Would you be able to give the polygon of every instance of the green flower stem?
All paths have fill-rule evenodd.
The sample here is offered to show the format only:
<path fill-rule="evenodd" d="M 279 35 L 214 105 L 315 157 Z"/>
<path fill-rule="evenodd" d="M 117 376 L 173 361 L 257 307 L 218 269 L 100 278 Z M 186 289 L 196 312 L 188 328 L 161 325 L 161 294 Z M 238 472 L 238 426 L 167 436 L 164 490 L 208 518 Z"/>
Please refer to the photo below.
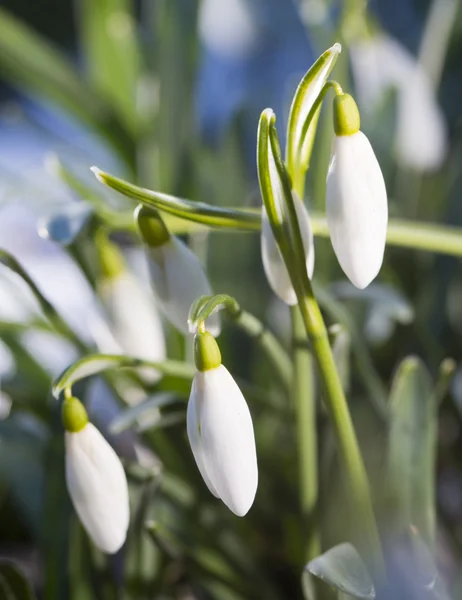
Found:
<path fill-rule="evenodd" d="M 298 450 L 300 493 L 300 504 L 303 527 L 302 535 L 304 542 L 304 562 L 308 561 L 319 555 L 321 551 L 316 515 L 318 496 L 318 461 L 316 415 L 313 363 L 309 349 L 304 324 L 299 310 L 297 306 L 291 308 L 293 344 L 293 396 L 295 404 Z"/>
<path fill-rule="evenodd" d="M 344 326 L 351 336 L 351 343 L 360 378 L 362 379 L 364 388 L 367 393 L 367 397 L 374 409 L 377 415 L 383 423 L 387 423 L 389 416 L 389 410 L 387 398 L 387 391 L 380 378 L 372 361 L 366 345 L 361 333 L 357 325 L 345 307 L 318 286 L 315 286 L 314 290 L 319 303 L 325 312 L 336 322 Z"/>
<path fill-rule="evenodd" d="M 369 564 L 377 579 L 382 580 L 385 573 L 385 567 L 381 544 L 372 504 L 367 476 L 344 392 L 329 342 L 327 330 L 306 271 L 304 247 L 289 181 L 289 177 L 281 156 L 274 115 L 265 110 L 260 120 L 258 136 L 258 170 L 263 198 L 273 232 L 283 257 L 296 293 L 304 325 L 308 336 L 324 389 L 323 397 L 337 441 L 340 459 L 343 463 L 346 479 L 354 506 L 363 523 L 363 528 L 356 541 L 358 547 L 363 557 Z M 269 144 L 271 150 L 279 181 L 285 199 L 286 219 L 276 208 L 276 199 L 272 192 L 271 177 L 275 177 L 274 172 L 270 173 L 268 155 Z M 283 233 L 287 226 L 292 234 L 290 240 L 284 240 Z"/>
<path fill-rule="evenodd" d="M 357 512 L 361 516 L 364 526 L 361 538 L 357 542 L 363 558 L 371 563 L 374 571 L 378 577 L 383 576 L 385 569 L 380 540 L 371 501 L 368 479 L 345 396 L 336 367 L 327 332 L 319 307 L 311 289 L 312 285 L 308 284 L 306 292 L 299 299 L 299 304 L 305 328 L 308 335 L 324 389 L 323 398 L 336 436 L 340 458 L 344 465 L 347 481 Z"/>
<path fill-rule="evenodd" d="M 184 233 L 192 231 L 202 226 L 229 230 L 255 232 L 260 231 L 261 225 L 261 210 L 256 209 L 222 208 L 203 203 L 187 200 L 136 186 L 102 171 L 96 169 L 97 177 L 102 183 L 126 196 L 162 211 L 176 218 L 172 222 L 166 220 L 167 227 L 174 233 Z M 455 256 L 462 256 L 462 228 L 411 221 L 391 219 L 388 226 L 387 237 L 387 245 L 420 250 Z M 310 215 L 314 236 L 329 237 L 329 232 L 324 215 L 314 213 Z M 189 221 L 181 228 L 178 219 Z"/>
<path fill-rule="evenodd" d="M 211 297 L 203 296 L 197 299 L 190 309 L 190 318 L 193 323 L 199 324 L 207 319 L 216 308 L 225 309 L 228 315 L 232 318 L 234 323 L 244 331 L 247 335 L 256 340 L 260 347 L 265 353 L 270 361 L 284 386 L 289 390 L 292 380 L 292 367 L 290 358 L 282 345 L 273 333 L 265 327 L 263 323 L 250 313 L 242 310 L 235 298 L 225 294 L 221 294 Z"/>

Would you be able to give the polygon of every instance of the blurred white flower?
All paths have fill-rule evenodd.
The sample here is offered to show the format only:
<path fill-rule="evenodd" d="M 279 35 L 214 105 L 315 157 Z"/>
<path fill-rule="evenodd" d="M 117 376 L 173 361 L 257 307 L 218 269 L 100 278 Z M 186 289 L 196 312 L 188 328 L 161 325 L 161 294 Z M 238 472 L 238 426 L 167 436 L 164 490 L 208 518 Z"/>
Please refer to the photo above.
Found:
<path fill-rule="evenodd" d="M 135 218 L 146 247 L 149 272 L 154 293 L 160 307 L 171 324 L 184 334 L 189 334 L 189 327 L 188 320 L 190 307 L 197 298 L 204 295 L 212 295 L 211 287 L 201 262 L 189 248 L 180 240 L 169 233 L 159 214 L 155 211 L 140 205 L 135 212 Z M 207 321 L 207 329 L 214 335 L 218 335 L 220 331 L 220 319 L 218 314 L 212 314 Z"/>
<path fill-rule="evenodd" d="M 126 270 L 113 277 L 105 278 L 100 287 L 101 297 L 107 310 L 113 335 L 120 346 L 123 353 L 135 357 L 155 362 L 163 362 L 166 357 L 166 344 L 161 319 L 156 307 L 154 300 L 133 274 Z M 160 376 L 151 369 L 142 369 L 143 377 L 153 381 Z M 107 351 L 118 351 L 109 344 Z"/>
<path fill-rule="evenodd" d="M 259 37 L 259 31 L 256 18 L 251 9 L 248 0 L 228 0 L 224 2 L 220 0 L 201 0 L 198 16 L 198 28 L 199 38 L 206 47 L 219 55 L 232 59 L 237 59 L 247 56 L 257 44 Z"/>
<path fill-rule="evenodd" d="M 443 161 L 447 151 L 448 140 L 444 117 L 431 82 L 425 71 L 408 50 L 397 41 L 383 34 L 351 45 L 350 49 L 354 79 L 359 103 L 363 111 L 371 115 L 388 88 L 397 88 L 397 117 L 396 150 L 398 157 L 406 164 L 419 170 L 430 170 L 438 168 Z"/>
<path fill-rule="evenodd" d="M 212 494 L 223 501 L 230 510 L 238 516 L 244 516 L 253 504 L 258 484 L 258 470 L 253 426 L 251 416 L 246 402 L 239 388 L 219 358 L 203 366 L 195 360 L 199 370 L 194 377 L 187 412 L 187 433 L 197 466 L 207 486 Z M 199 334 L 195 337 L 206 336 L 208 342 L 217 344 L 210 334 Z"/>
<path fill-rule="evenodd" d="M 376 277 L 382 265 L 386 239 L 388 217 L 387 196 L 383 175 L 373 150 L 367 138 L 359 129 L 359 114 L 353 99 L 348 94 L 336 97 L 334 108 L 334 119 L 336 119 L 336 134 L 331 161 L 327 177 L 326 200 L 326 212 L 332 245 L 343 271 L 357 288 L 364 289 Z"/>
<path fill-rule="evenodd" d="M 189 309 L 194 301 L 202 295 L 212 295 L 212 291 L 207 277 L 199 260 L 189 248 L 180 240 L 172 235 L 169 240 L 161 246 L 148 248 L 148 264 L 154 292 L 167 319 L 179 330 L 185 334 L 189 334 L 188 321 Z M 207 320 L 207 329 L 216 336 L 220 331 L 220 320 L 218 315 L 214 314 Z"/>
<path fill-rule="evenodd" d="M 118 551 L 125 542 L 129 521 L 129 502 L 127 481 L 123 467 L 118 456 L 103 436 L 91 423 L 87 423 L 82 429 L 76 432 L 65 431 L 66 459 L 66 480 L 70 496 L 80 520 L 96 546 L 104 552 L 112 554 Z"/>
<path fill-rule="evenodd" d="M 262 261 L 267 279 L 272 289 L 279 298 L 289 305 L 293 305 L 297 304 L 297 298 L 291 282 L 290 277 L 279 249 L 273 235 L 265 207 L 263 205 L 262 212 L 262 219 L 261 242 Z M 292 193 L 300 230 L 304 246 L 307 272 L 310 280 L 313 274 L 315 254 L 313 236 L 311 225 L 308 212 L 304 204 L 294 191 Z"/>

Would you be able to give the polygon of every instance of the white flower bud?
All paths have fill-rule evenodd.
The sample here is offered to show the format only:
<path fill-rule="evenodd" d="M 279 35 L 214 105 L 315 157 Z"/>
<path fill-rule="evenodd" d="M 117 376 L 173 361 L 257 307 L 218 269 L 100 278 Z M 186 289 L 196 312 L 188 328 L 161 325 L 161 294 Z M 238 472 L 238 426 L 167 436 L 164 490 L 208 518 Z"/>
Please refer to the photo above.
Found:
<path fill-rule="evenodd" d="M 127 481 L 123 467 L 116 453 L 102 435 L 90 422 L 76 432 L 65 431 L 66 459 L 66 480 L 69 493 L 80 520 L 96 546 L 104 552 L 112 554 L 118 551 L 125 542 L 129 521 L 129 502 Z"/>
<path fill-rule="evenodd" d="M 113 334 L 120 346 L 120 350 L 109 348 L 103 351 L 121 351 L 129 356 L 155 362 L 163 362 L 166 357 L 166 344 L 161 319 L 153 298 L 149 294 L 149 289 L 145 290 L 133 274 L 128 271 L 124 271 L 114 277 L 108 278 L 103 281 L 100 291 L 102 299 L 109 314 Z M 160 377 L 151 369 L 146 368 L 142 370 L 143 377 L 148 381 L 154 381 Z"/>
<path fill-rule="evenodd" d="M 442 110 L 438 103 L 430 78 L 416 59 L 402 44 L 385 34 L 381 34 L 354 44 L 350 48 L 353 74 L 361 108 L 372 116 L 374 111 L 382 100 L 385 92 L 392 87 L 397 90 L 397 116 L 396 149 L 398 157 L 405 164 L 420 170 L 430 170 L 438 168 L 444 160 L 448 148 L 447 131 Z"/>
<path fill-rule="evenodd" d="M 195 357 L 198 370 L 193 381 L 187 412 L 187 432 L 196 463 L 207 486 L 212 494 L 223 501 L 230 510 L 238 516 L 244 516 L 253 504 L 258 484 L 258 470 L 253 426 L 251 416 L 246 402 L 239 388 L 230 374 L 222 364 L 218 346 L 210 334 L 197 334 L 195 341 Z"/>
<path fill-rule="evenodd" d="M 180 240 L 172 235 L 167 242 L 155 247 L 147 247 L 149 269 L 154 292 L 167 319 L 178 329 L 185 334 L 189 333 L 188 322 L 189 310 L 193 302 L 202 295 L 212 295 L 212 291 L 207 277 L 199 260 L 189 248 Z M 218 314 L 213 314 L 207 321 L 207 329 L 214 335 L 218 335 L 220 331 L 220 320 Z"/>
<path fill-rule="evenodd" d="M 297 304 L 297 298 L 291 282 L 290 277 L 279 249 L 273 235 L 265 207 L 263 205 L 262 213 L 261 248 L 263 265 L 267 279 L 272 289 L 279 298 L 288 305 L 293 305 Z M 313 274 L 315 254 L 313 236 L 311 225 L 308 212 L 305 206 L 296 193 L 292 191 L 293 200 L 298 219 L 299 226 L 304 246 L 307 272 L 310 280 Z"/>
<path fill-rule="evenodd" d="M 375 278 L 381 267 L 385 248 L 388 216 L 387 195 L 383 176 L 373 150 L 367 138 L 361 131 L 348 135 L 339 135 L 335 136 L 333 152 L 327 178 L 326 199 L 326 211 L 331 240 L 335 253 L 344 272 L 356 287 L 363 289 Z"/>

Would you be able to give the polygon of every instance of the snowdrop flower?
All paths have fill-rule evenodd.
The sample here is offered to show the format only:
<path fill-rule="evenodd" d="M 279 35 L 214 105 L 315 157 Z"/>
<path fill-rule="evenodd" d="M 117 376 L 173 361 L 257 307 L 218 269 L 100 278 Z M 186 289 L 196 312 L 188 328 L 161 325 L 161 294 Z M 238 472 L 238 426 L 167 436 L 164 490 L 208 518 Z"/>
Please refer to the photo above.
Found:
<path fill-rule="evenodd" d="M 430 170 L 438 168 L 443 161 L 447 151 L 447 133 L 442 111 L 437 101 L 436 95 L 429 77 L 417 61 L 402 44 L 388 36 L 381 34 L 350 46 L 352 68 L 361 108 L 372 114 L 388 88 L 393 87 L 397 89 L 397 117 L 396 150 L 398 157 L 406 164 L 419 170 Z"/>
<path fill-rule="evenodd" d="M 326 202 L 326 211 L 331 241 L 336 255 L 343 270 L 353 284 L 360 289 L 366 288 L 376 276 L 381 268 L 385 248 L 388 214 L 386 188 L 381 170 L 372 148 L 366 136 L 359 130 L 360 118 L 356 103 L 349 94 L 337 95 L 334 102 L 334 119 L 335 137 L 332 156 L 327 177 Z"/>
<path fill-rule="evenodd" d="M 107 336 L 107 340 L 101 339 L 100 350 L 104 352 L 124 353 L 131 356 L 155 362 L 163 362 L 166 357 L 166 346 L 162 323 L 159 313 L 155 305 L 154 298 L 150 297 L 149 290 L 143 288 L 142 284 L 132 273 L 128 271 L 121 256 L 117 250 L 106 238 L 97 242 L 103 273 L 103 278 L 99 287 L 99 291 L 109 317 L 114 340 Z M 147 368 L 140 370 L 144 379 L 149 382 L 155 382 L 159 377 L 159 373 Z"/>
<path fill-rule="evenodd" d="M 117 552 L 125 542 L 129 521 L 129 502 L 127 481 L 123 467 L 116 453 L 99 431 L 90 423 L 85 409 L 77 398 L 69 397 L 64 400 L 62 416 L 65 429 L 65 466 L 68 491 L 79 518 L 95 545 L 104 552 L 111 554 Z"/>
<path fill-rule="evenodd" d="M 136 209 L 135 217 L 144 242 L 147 246 L 148 265 L 154 292 L 161 308 L 165 315 L 172 325 L 185 334 L 189 334 L 188 323 L 189 310 L 194 300 L 203 295 L 212 295 L 211 287 L 200 261 L 183 242 L 174 236 L 170 235 L 158 213 L 141 205 Z M 220 323 L 218 315 L 214 314 L 208 319 L 207 327 L 214 335 L 218 335 L 220 331 Z"/>
<path fill-rule="evenodd" d="M 290 277 L 280 251 L 274 238 L 265 207 L 263 205 L 262 212 L 261 247 L 262 261 L 267 279 L 272 289 L 279 298 L 288 305 L 293 305 L 297 304 L 297 298 L 291 282 Z M 314 268 L 314 259 L 315 257 L 313 235 L 310 221 L 307 209 L 296 193 L 292 190 L 292 195 L 304 246 L 306 261 L 306 266 L 309 278 L 311 279 Z"/>
<path fill-rule="evenodd" d="M 230 510 L 238 516 L 244 516 L 253 504 L 258 482 L 258 474 L 255 441 L 252 420 L 247 404 L 241 392 L 231 375 L 221 363 L 221 354 L 214 338 L 208 331 L 196 334 L 194 341 L 194 353 L 196 366 L 198 370 L 193 381 L 187 412 L 187 433 L 197 466 L 207 486 L 212 494 L 223 501 Z"/>

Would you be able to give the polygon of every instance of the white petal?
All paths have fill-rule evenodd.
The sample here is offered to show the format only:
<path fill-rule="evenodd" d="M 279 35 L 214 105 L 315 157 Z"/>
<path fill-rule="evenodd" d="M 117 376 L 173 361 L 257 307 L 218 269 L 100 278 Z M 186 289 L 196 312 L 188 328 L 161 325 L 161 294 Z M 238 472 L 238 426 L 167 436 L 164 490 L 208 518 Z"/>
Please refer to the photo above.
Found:
<path fill-rule="evenodd" d="M 187 431 L 188 437 L 195 460 L 199 470 L 209 490 L 215 497 L 220 498 L 212 483 L 207 473 L 205 466 L 200 436 L 200 426 L 198 416 L 197 403 L 202 404 L 202 398 L 198 397 L 196 389 L 197 385 L 194 378 L 192 385 L 192 387 L 187 409 Z"/>
<path fill-rule="evenodd" d="M 127 355 L 156 362 L 163 362 L 166 357 L 166 343 L 161 320 L 153 298 L 149 296 L 148 290 L 144 289 L 139 281 L 130 272 L 125 272 L 118 277 L 105 281 L 102 287 L 101 294 L 106 307 L 109 312 L 115 336 L 123 351 Z M 143 376 L 150 381 L 154 381 L 160 377 L 153 369 L 143 369 Z"/>
<path fill-rule="evenodd" d="M 425 73 L 417 71 L 400 94 L 398 106 L 398 128 L 396 142 L 396 150 L 399 158 L 408 165 L 420 170 L 432 170 L 441 166 L 447 152 L 447 134 L 443 114 L 437 103 L 429 81 Z"/>
<path fill-rule="evenodd" d="M 266 209 L 263 206 L 262 213 L 261 247 L 263 266 L 269 283 L 274 292 L 288 305 L 293 305 L 297 304 L 297 298 L 284 262 L 282 256 L 274 238 L 268 218 Z M 315 256 L 313 236 L 311 225 L 308 212 L 304 204 L 294 192 L 292 192 L 299 225 L 304 245 L 307 270 L 310 280 L 313 273 Z"/>
<path fill-rule="evenodd" d="M 447 131 L 442 110 L 438 104 L 430 79 L 412 54 L 399 42 L 385 35 L 379 35 L 369 40 L 356 44 L 350 48 L 354 78 L 360 104 L 362 110 L 372 113 L 388 88 L 395 87 L 398 92 L 396 150 L 399 158 L 408 165 L 421 170 L 434 169 L 440 166 L 447 152 Z"/>
<path fill-rule="evenodd" d="M 245 515 L 253 504 L 258 484 L 258 471 L 253 426 L 250 413 L 243 395 L 232 377 L 224 366 L 202 372 L 196 373 L 194 380 L 194 395 L 200 426 L 200 437 L 205 469 L 210 480 L 219 496 L 232 512 L 239 516 Z"/>
<path fill-rule="evenodd" d="M 107 553 L 116 553 L 125 542 L 129 521 L 129 502 L 127 481 L 123 467 L 117 455 L 102 434 L 89 422 L 82 430 L 76 433 L 65 432 L 66 456 L 66 479 L 69 493 L 76 511 L 88 534 L 98 548 Z"/>
<path fill-rule="evenodd" d="M 157 248 L 148 248 L 148 262 L 154 291 L 167 318 L 174 326 L 185 334 L 189 334 L 188 323 L 188 316 L 191 305 L 200 295 L 212 295 L 211 288 L 203 268 L 199 260 L 183 242 L 172 235 L 170 241 Z M 220 322 L 218 314 L 214 314 L 206 321 L 207 329 L 216 337 L 220 332 Z"/>
<path fill-rule="evenodd" d="M 355 286 L 362 289 L 372 281 L 378 273 L 382 264 L 385 246 L 388 215 L 386 188 L 381 170 L 369 141 L 361 131 L 353 135 L 336 137 L 334 143 L 334 148 L 327 178 L 326 201 L 326 211 L 331 240 L 337 257 L 343 270 Z"/>

